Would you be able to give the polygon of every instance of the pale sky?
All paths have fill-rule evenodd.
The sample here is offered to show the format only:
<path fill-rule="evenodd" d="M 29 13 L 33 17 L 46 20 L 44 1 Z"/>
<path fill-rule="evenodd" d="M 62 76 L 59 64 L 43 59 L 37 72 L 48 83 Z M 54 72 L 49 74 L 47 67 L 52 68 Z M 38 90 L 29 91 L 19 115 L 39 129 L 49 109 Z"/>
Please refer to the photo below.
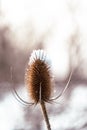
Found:
<path fill-rule="evenodd" d="M 12 45 L 23 49 L 27 49 L 33 45 L 37 45 L 39 43 L 43 43 L 44 47 L 44 48 L 50 56 L 52 61 L 53 67 L 53 72 L 54 70 L 56 77 L 57 75 L 59 79 L 64 79 L 70 69 L 70 61 L 71 59 L 73 65 L 71 66 L 75 65 L 73 63 L 77 64 L 77 68 L 80 65 L 79 73 L 82 70 L 84 77 L 87 77 L 87 74 L 85 73 L 84 66 L 86 70 L 87 63 L 86 59 L 87 59 L 87 17 L 87 1 L 85 0 L 72 0 L 74 1 L 68 0 L 36 0 L 1 0 L 1 9 L 2 15 L 1 19 L 8 25 L 13 33 L 13 40 L 16 43 Z M 79 54 L 78 54 L 80 58 L 76 57 L 74 48 L 78 49 L 78 45 L 79 47 Z M 73 43 L 73 48 L 72 46 L 71 39 L 76 35 L 77 35 L 75 43 Z M 72 55 L 75 55 L 70 58 L 70 52 L 72 52 Z M 12 34 L 11 37 L 12 39 Z"/>

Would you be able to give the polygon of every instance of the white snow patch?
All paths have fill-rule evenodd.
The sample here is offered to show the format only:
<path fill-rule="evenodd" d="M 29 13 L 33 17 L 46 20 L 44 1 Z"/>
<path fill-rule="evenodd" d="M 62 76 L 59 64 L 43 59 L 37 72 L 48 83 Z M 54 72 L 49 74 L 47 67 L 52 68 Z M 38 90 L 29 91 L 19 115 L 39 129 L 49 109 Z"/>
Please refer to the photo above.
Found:
<path fill-rule="evenodd" d="M 23 120 L 24 122 L 23 117 L 24 114 L 21 108 L 17 103 L 12 96 L 13 95 L 10 95 L 6 96 L 6 98 L 1 102 L 0 103 L 0 130 L 11 130 L 15 128 L 17 127 L 15 126 L 20 126 L 21 123 L 21 129 L 23 126 Z"/>

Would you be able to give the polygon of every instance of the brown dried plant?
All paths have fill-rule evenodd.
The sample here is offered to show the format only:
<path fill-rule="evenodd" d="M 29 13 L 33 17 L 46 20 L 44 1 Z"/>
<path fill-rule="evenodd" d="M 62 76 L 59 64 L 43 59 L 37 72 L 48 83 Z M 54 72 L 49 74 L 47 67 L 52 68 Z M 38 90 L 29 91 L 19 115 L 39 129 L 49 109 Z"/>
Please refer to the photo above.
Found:
<path fill-rule="evenodd" d="M 73 71 L 71 71 L 68 82 L 67 83 L 64 89 L 59 95 L 54 98 L 51 98 L 52 90 L 52 75 L 51 70 L 50 61 L 47 54 L 42 50 L 34 50 L 30 57 L 29 62 L 27 68 L 25 72 L 25 85 L 27 89 L 28 93 L 28 94 L 31 98 L 33 102 L 31 103 L 25 101 L 21 98 L 20 97 L 17 93 L 15 89 L 14 88 L 15 95 L 16 93 L 17 98 L 25 104 L 30 105 L 36 104 L 40 104 L 41 106 L 45 121 L 46 121 L 47 129 L 50 130 L 51 130 L 51 126 L 50 125 L 48 116 L 45 104 L 47 102 L 49 103 L 53 101 L 54 100 L 58 99 L 65 91 L 69 85 L 69 81 L 70 82 Z"/>
<path fill-rule="evenodd" d="M 48 130 L 52 130 L 51 129 L 48 117 L 47 112 L 45 105 L 45 102 L 49 102 L 49 101 L 51 94 L 52 85 L 51 82 L 52 82 L 51 79 L 50 67 L 47 60 L 46 61 L 47 56 L 46 58 L 46 53 L 42 50 L 36 50 L 38 51 L 34 51 L 31 56 L 28 65 L 25 75 L 25 81 L 27 88 L 29 94 L 31 98 L 34 102 L 35 104 L 39 103 L 41 106 L 43 112 L 43 116 L 44 115 Z"/>

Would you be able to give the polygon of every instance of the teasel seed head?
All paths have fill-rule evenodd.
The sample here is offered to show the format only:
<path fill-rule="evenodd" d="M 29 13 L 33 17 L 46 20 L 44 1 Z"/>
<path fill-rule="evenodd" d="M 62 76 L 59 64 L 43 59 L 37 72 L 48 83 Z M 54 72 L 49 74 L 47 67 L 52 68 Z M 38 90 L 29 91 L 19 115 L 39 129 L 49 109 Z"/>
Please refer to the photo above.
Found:
<path fill-rule="evenodd" d="M 51 96 L 52 86 L 52 80 L 50 66 L 51 68 L 50 63 L 50 61 L 47 54 L 42 50 L 34 50 L 31 55 L 29 61 L 25 74 L 25 83 L 27 87 L 28 92 L 31 98 L 34 102 L 36 104 L 40 102 L 40 101 L 49 102 L 50 96 Z"/>

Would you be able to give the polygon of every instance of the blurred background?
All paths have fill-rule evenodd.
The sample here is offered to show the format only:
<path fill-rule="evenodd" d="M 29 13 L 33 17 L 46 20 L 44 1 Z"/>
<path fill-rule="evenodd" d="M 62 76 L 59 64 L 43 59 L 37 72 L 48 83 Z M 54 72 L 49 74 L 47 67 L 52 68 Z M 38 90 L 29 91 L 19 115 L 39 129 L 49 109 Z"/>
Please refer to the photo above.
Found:
<path fill-rule="evenodd" d="M 60 94 L 64 88 L 68 80 L 70 72 L 73 70 L 73 74 L 68 88 L 64 94 L 60 98 L 56 100 L 51 104 L 46 104 L 51 125 L 52 130 L 87 130 L 87 100 L 86 102 L 87 96 L 87 1 L 85 0 L 51 0 L 0 0 L 0 129 L 3 130 L 45 130 L 46 128 L 45 124 L 40 108 L 39 103 L 36 107 L 34 106 L 24 106 L 17 101 L 14 96 L 12 92 L 13 88 L 14 87 L 21 98 L 26 101 L 31 102 L 28 96 L 24 81 L 24 77 L 27 64 L 28 64 L 29 58 L 33 50 L 38 49 L 42 49 L 46 51 L 51 61 L 51 68 L 53 76 L 53 83 L 54 93 L 51 95 L 55 97 Z"/>

